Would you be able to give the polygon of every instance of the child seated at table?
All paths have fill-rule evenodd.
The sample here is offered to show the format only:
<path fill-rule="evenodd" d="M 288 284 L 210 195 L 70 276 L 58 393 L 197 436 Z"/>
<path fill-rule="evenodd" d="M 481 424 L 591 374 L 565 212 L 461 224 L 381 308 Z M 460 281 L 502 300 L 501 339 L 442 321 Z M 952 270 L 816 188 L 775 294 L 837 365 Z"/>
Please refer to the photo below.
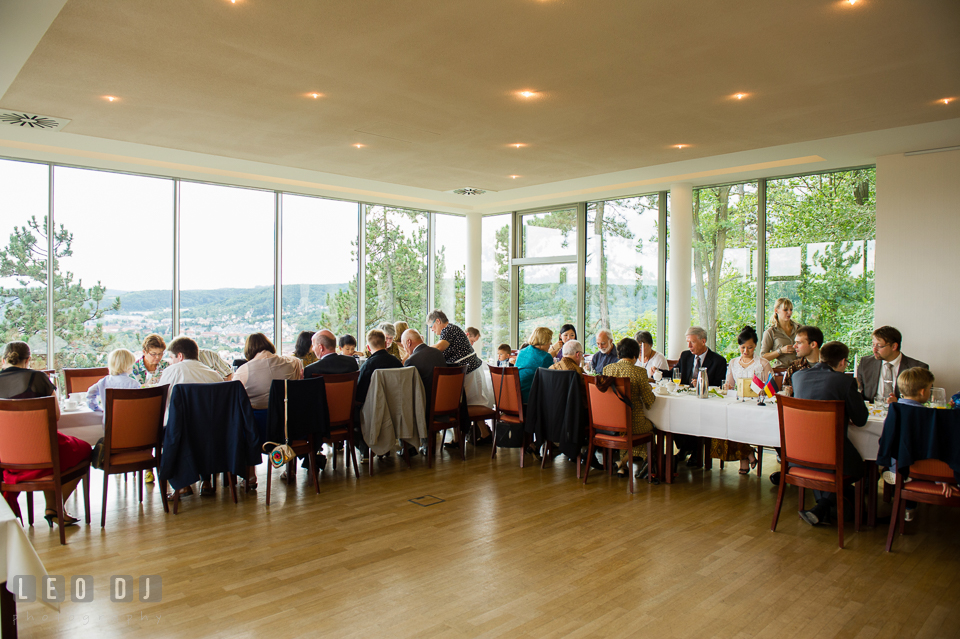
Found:
<path fill-rule="evenodd" d="M 131 351 L 124 349 L 116 349 L 109 353 L 107 360 L 109 375 L 103 378 L 87 390 L 87 403 L 89 408 L 94 411 L 103 411 L 105 404 L 105 392 L 107 388 L 120 389 L 140 389 L 140 384 L 131 374 L 136 359 Z"/>
<path fill-rule="evenodd" d="M 511 362 L 512 354 L 512 350 L 509 344 L 503 343 L 497 348 L 497 360 L 496 367 L 508 367 L 514 364 Z"/>
<path fill-rule="evenodd" d="M 346 334 L 339 338 L 338 343 L 340 354 L 345 356 L 357 358 L 356 352 L 357 344 L 356 340 L 352 335 Z"/>
<path fill-rule="evenodd" d="M 897 383 L 902 397 L 896 400 L 899 404 L 923 407 L 925 403 L 929 401 L 935 377 L 929 370 L 915 366 L 900 373 L 897 379 Z M 894 460 L 890 468 L 882 474 L 884 482 L 895 486 L 896 480 L 896 461 Z M 911 500 L 906 503 L 905 517 L 906 521 L 912 521 L 917 504 Z M 905 477 L 903 482 L 909 482 L 911 478 Z"/>

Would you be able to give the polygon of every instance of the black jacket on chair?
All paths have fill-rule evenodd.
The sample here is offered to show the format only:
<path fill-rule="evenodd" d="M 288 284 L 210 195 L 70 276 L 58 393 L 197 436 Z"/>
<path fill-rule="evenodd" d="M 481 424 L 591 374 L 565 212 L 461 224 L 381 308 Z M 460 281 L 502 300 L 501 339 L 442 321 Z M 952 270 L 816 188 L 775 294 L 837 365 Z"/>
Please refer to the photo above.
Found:
<path fill-rule="evenodd" d="M 436 367 L 446 367 L 447 363 L 442 352 L 435 348 L 422 343 L 413 350 L 403 365 L 416 367 L 420 375 L 424 388 L 426 400 L 429 403 L 432 399 L 431 389 L 432 391 L 433 372 Z"/>
<path fill-rule="evenodd" d="M 243 385 L 238 381 L 208 384 L 176 384 L 172 390 L 159 474 L 161 481 L 169 481 L 172 488 L 177 490 L 195 482 L 201 477 L 223 472 L 229 472 L 240 477 L 247 477 L 247 467 L 260 464 L 262 460 L 257 443 L 259 438 L 249 398 Z"/>
<path fill-rule="evenodd" d="M 382 349 L 371 354 L 361 367 L 356 389 L 356 401 L 361 404 L 364 403 L 374 372 L 380 369 L 389 369 L 402 368 L 403 364 L 385 349 Z"/>
<path fill-rule="evenodd" d="M 287 432 L 290 441 L 306 441 L 310 434 L 314 436 L 315 443 L 319 446 L 323 439 L 329 436 L 330 428 L 324 381 L 322 378 L 287 381 L 288 417 Z M 284 432 L 284 380 L 274 380 L 271 385 L 269 397 L 269 419 L 266 440 L 281 444 L 285 443 Z"/>
<path fill-rule="evenodd" d="M 889 468 L 895 460 L 898 470 L 905 470 L 916 461 L 927 459 L 938 459 L 948 464 L 953 472 L 955 481 L 960 483 L 960 410 L 940 410 L 932 408 L 893 403 L 889 407 L 879 444 L 877 464 Z"/>
<path fill-rule="evenodd" d="M 527 433 L 535 434 L 538 439 L 559 443 L 560 451 L 571 458 L 580 454 L 581 447 L 586 441 L 588 426 L 587 408 L 584 402 L 583 380 L 580 374 L 574 371 L 541 368 L 536 371 L 532 384 L 528 404 L 525 410 L 525 427 Z"/>
<path fill-rule="evenodd" d="M 722 356 L 713 351 L 708 348 L 705 353 L 701 356 L 701 367 L 707 368 L 708 379 L 711 386 L 723 386 L 725 381 L 726 376 L 727 362 Z M 695 375 L 692 370 L 696 356 L 691 351 L 687 350 L 681 353 L 678 364 L 681 374 L 681 384 L 685 384 L 690 385 L 695 382 Z"/>
<path fill-rule="evenodd" d="M 344 374 L 359 371 L 359 366 L 356 359 L 352 357 L 333 353 L 326 356 L 322 359 L 307 366 L 304 370 L 304 379 L 325 374 Z"/>

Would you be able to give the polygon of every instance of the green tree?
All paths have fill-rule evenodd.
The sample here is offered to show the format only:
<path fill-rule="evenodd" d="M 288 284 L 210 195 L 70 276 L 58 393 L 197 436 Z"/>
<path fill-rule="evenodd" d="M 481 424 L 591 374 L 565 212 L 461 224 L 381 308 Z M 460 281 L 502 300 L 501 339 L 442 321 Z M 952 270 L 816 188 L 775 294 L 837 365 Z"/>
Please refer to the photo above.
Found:
<path fill-rule="evenodd" d="M 366 262 L 365 281 L 365 309 L 366 331 L 384 322 L 406 321 L 413 328 L 425 326 L 427 301 L 428 261 L 427 214 L 419 211 L 383 206 L 372 206 L 367 208 L 365 223 Z"/>
<path fill-rule="evenodd" d="M 120 310 L 120 297 L 111 302 L 104 302 L 106 288 L 99 282 L 87 289 L 79 279 L 74 284 L 74 273 L 60 271 L 59 260 L 72 256 L 73 235 L 62 224 L 54 235 L 54 271 L 53 275 L 54 327 L 56 339 L 65 343 L 58 347 L 58 363 L 60 367 L 87 366 L 98 363 L 114 339 L 103 333 L 102 324 L 88 325 L 102 318 L 106 312 Z M 19 288 L 0 287 L 4 315 L 1 326 L 6 341 L 17 340 L 29 341 L 33 337 L 45 338 L 47 317 L 47 267 L 48 263 L 47 218 L 39 223 L 33 215 L 25 226 L 14 228 L 7 245 L 0 253 L 0 277 L 17 279 Z M 45 358 L 38 357 L 36 366 L 46 366 Z"/>

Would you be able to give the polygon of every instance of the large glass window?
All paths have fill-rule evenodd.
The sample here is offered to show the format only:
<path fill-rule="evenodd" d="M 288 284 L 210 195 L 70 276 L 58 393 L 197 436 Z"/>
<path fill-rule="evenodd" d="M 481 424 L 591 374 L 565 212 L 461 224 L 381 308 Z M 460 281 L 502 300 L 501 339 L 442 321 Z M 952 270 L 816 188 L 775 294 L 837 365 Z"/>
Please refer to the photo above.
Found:
<path fill-rule="evenodd" d="M 188 182 L 182 182 L 180 190 L 180 319 L 181 333 L 196 339 L 201 347 L 215 351 L 228 362 L 241 357 L 246 337 L 252 332 L 263 332 L 272 339 L 274 328 L 274 192 Z"/>
<path fill-rule="evenodd" d="M 426 212 L 378 205 L 367 205 L 365 212 L 365 332 L 384 322 L 404 321 L 421 332 L 425 329 L 428 280 L 428 236 L 429 216 Z M 358 343 L 363 344 L 363 339 L 358 335 Z"/>
<path fill-rule="evenodd" d="M 758 212 L 756 182 L 698 189 L 693 191 L 693 293 L 691 318 L 708 331 L 710 348 L 729 359 L 739 353 L 736 337 L 745 325 L 756 324 L 756 257 Z"/>
<path fill-rule="evenodd" d="M 484 360 L 494 360 L 497 348 L 501 343 L 510 343 L 510 262 L 509 258 L 511 215 L 486 216 L 482 220 L 482 263 L 481 304 L 482 308 L 481 335 L 478 351 Z"/>
<path fill-rule="evenodd" d="M 48 247 L 47 218 L 49 210 L 49 166 L 41 164 L 0 160 L 0 242 L 0 304 L 3 314 L 0 326 L 4 343 L 11 341 L 26 341 L 32 350 L 31 368 L 47 369 L 47 263 Z M 69 252 L 71 239 L 58 232 L 55 243 L 56 255 L 62 255 Z M 64 276 L 58 274 L 58 281 L 62 281 Z"/>
<path fill-rule="evenodd" d="M 577 207 L 572 207 L 553 211 L 521 215 L 521 257 L 528 258 L 566 256 L 577 256 Z"/>
<path fill-rule="evenodd" d="M 434 296 L 434 306 L 444 311 L 450 321 L 465 329 L 465 283 L 466 261 L 466 218 L 459 216 L 436 214 L 434 231 L 435 237 L 434 272 L 435 281 Z"/>
<path fill-rule="evenodd" d="M 524 342 L 535 327 L 543 326 L 553 329 L 555 336 L 561 326 L 566 323 L 575 324 L 577 286 L 575 265 L 557 264 L 519 266 L 519 307 L 518 311 L 519 325 L 519 342 Z"/>
<path fill-rule="evenodd" d="M 587 248 L 585 277 L 586 287 L 585 292 L 586 308 L 584 345 L 590 354 L 596 350 L 595 335 L 600 328 L 612 329 L 616 341 L 624 337 L 632 337 L 640 330 L 650 331 L 656 339 L 657 331 L 658 237 L 659 195 L 653 195 L 589 203 L 587 207 Z"/>
<path fill-rule="evenodd" d="M 767 229 L 766 320 L 772 319 L 774 306 L 778 298 L 787 297 L 794 303 L 796 321 L 819 326 L 826 340 L 841 340 L 862 357 L 870 353 L 874 298 L 874 254 L 876 223 L 875 198 L 875 168 L 771 180 L 767 182 Z"/>
<path fill-rule="evenodd" d="M 358 310 L 358 240 L 359 207 L 357 203 L 288 194 L 282 194 L 282 263 L 283 303 L 282 324 L 283 353 L 292 353 L 299 333 L 305 330 L 314 332 L 320 328 L 330 328 L 338 337 L 348 333 L 357 338 Z"/>
<path fill-rule="evenodd" d="M 66 249 L 57 258 L 55 342 L 58 368 L 105 365 L 106 354 L 115 348 L 127 348 L 139 356 L 143 337 L 156 332 L 168 340 L 172 337 L 174 184 L 173 180 L 101 171 L 62 167 L 54 167 L 54 208 L 57 227 Z"/>

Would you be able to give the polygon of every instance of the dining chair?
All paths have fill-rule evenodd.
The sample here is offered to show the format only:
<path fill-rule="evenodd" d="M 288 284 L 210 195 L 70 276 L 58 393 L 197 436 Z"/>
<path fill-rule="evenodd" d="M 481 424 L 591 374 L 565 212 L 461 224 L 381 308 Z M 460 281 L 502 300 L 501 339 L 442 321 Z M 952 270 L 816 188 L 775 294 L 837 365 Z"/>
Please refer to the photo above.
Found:
<path fill-rule="evenodd" d="M 49 396 L 35 399 L 0 400 L 0 491 L 17 493 L 24 492 L 52 491 L 55 496 L 60 543 L 65 546 L 64 511 L 62 485 L 77 479 L 82 479 L 86 523 L 90 524 L 89 471 L 91 462 L 87 459 L 69 469 L 61 470 L 57 430 L 56 397 Z M 43 470 L 48 472 L 37 479 L 9 484 L 1 480 L 5 470 Z M 32 496 L 28 496 L 29 502 L 32 507 Z"/>
<path fill-rule="evenodd" d="M 289 437 L 289 445 L 296 456 L 287 465 L 287 481 L 291 484 L 296 474 L 298 459 L 305 456 L 308 460 L 309 480 L 314 485 L 316 494 L 319 494 L 319 472 L 316 454 L 318 443 L 330 429 L 322 421 L 325 416 L 317 415 L 318 399 L 323 402 L 319 406 L 329 411 L 331 395 L 333 391 L 328 380 L 334 377 L 351 377 L 355 380 L 360 375 L 356 372 L 343 376 L 326 375 L 303 380 L 273 380 L 270 396 L 270 412 L 276 411 L 281 417 L 278 433 L 268 436 L 283 444 L 283 427 L 284 401 L 288 412 L 287 433 Z M 273 463 L 267 462 L 267 486 L 266 505 L 271 505 Z M 305 414 L 311 415 L 311 423 L 306 423 L 299 417 Z M 274 406 L 278 402 L 282 405 Z"/>
<path fill-rule="evenodd" d="M 596 447 L 604 449 L 605 465 L 611 475 L 613 466 L 612 450 L 627 450 L 627 467 L 629 471 L 628 493 L 634 494 L 633 447 L 645 444 L 647 449 L 648 467 L 652 470 L 659 467 L 655 457 L 653 443 L 657 431 L 639 434 L 632 433 L 632 407 L 625 402 L 610 388 L 602 392 L 597 384 L 598 378 L 591 376 L 584 376 L 587 394 L 589 424 L 587 460 L 592 458 Z M 613 378 L 613 382 L 623 397 L 630 397 L 629 378 Z M 589 463 L 584 472 L 583 484 L 587 483 L 589 472 Z M 647 482 L 652 484 L 654 472 L 647 472 Z"/>
<path fill-rule="evenodd" d="M 512 367 L 490 367 L 494 395 L 496 416 L 494 420 L 492 450 L 491 459 L 495 459 L 498 447 L 498 429 L 501 423 L 518 427 L 522 433 L 525 423 L 519 377 L 519 369 Z M 521 454 L 520 467 L 523 467 L 526 443 L 526 433 L 521 438 Z"/>
<path fill-rule="evenodd" d="M 155 469 L 159 472 L 163 434 L 163 422 L 169 385 L 164 385 L 138 389 L 105 389 L 105 416 L 103 446 L 103 487 L 101 517 L 101 528 L 105 526 L 109 479 L 110 475 L 134 472 L 137 481 L 139 501 L 143 503 L 143 474 L 145 470 Z M 166 491 L 161 490 L 164 512 L 169 512 Z"/>
<path fill-rule="evenodd" d="M 468 405 L 468 414 L 470 419 L 471 431 L 471 435 L 475 441 L 479 438 L 480 424 L 484 423 L 489 420 L 496 420 L 497 413 L 495 409 L 485 405 Z"/>
<path fill-rule="evenodd" d="M 337 469 L 338 449 L 337 444 L 343 443 L 346 470 L 349 471 L 351 462 L 354 469 L 355 477 L 359 478 L 360 474 L 356 456 L 355 428 L 357 415 L 355 398 L 359 372 L 334 375 L 322 375 L 326 391 L 328 412 L 330 423 L 330 434 L 329 441 L 333 446 L 333 470 Z"/>
<path fill-rule="evenodd" d="M 837 494 L 839 548 L 843 549 L 844 533 L 844 510 L 843 487 L 852 477 L 843 474 L 843 455 L 845 423 L 844 402 L 837 400 L 809 400 L 783 396 L 778 396 L 777 405 L 779 420 L 782 467 L 777 499 L 771 529 L 775 532 L 787 484 L 799 487 L 799 512 L 804 510 L 805 492 L 807 488 Z M 859 532 L 863 497 L 863 479 L 855 482 L 855 531 Z"/>
<path fill-rule="evenodd" d="M 445 435 L 448 429 L 453 428 L 458 450 L 465 462 L 465 447 L 464 434 L 460 422 L 460 409 L 463 396 L 463 387 L 466 374 L 466 366 L 452 367 L 438 367 L 434 367 L 431 394 L 427 414 L 427 428 L 428 468 L 432 468 L 438 447 L 436 434 L 441 433 L 441 441 L 445 440 Z"/>
<path fill-rule="evenodd" d="M 100 367 L 96 368 L 64 368 L 63 372 L 65 380 L 66 394 L 71 394 L 81 392 L 87 392 L 89 388 L 95 384 L 101 379 L 109 375 L 109 369 L 105 367 Z"/>
<path fill-rule="evenodd" d="M 899 535 L 903 535 L 905 530 L 905 508 L 907 500 L 934 505 L 960 507 L 960 497 L 954 496 L 947 498 L 942 493 L 942 487 L 935 482 L 953 484 L 956 480 L 953 470 L 943 461 L 936 459 L 916 460 L 909 468 L 901 469 L 898 464 L 891 520 L 886 545 L 886 551 L 891 552 L 897 526 L 899 525 Z M 904 481 L 908 470 L 909 482 Z"/>

